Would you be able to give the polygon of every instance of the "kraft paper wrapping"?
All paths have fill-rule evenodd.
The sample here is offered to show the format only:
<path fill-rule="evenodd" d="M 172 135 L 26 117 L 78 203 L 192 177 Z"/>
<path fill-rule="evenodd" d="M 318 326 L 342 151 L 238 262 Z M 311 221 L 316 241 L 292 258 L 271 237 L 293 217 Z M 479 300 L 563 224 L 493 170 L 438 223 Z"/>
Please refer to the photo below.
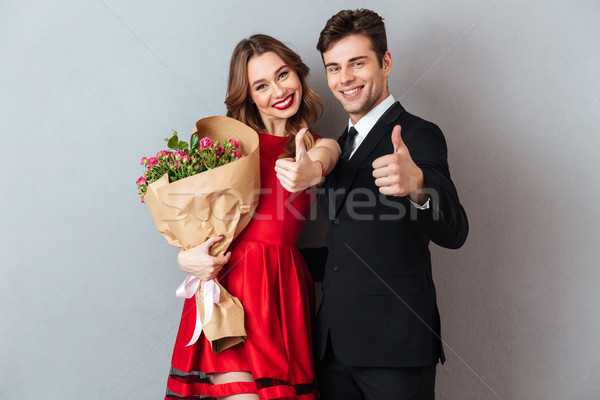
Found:
<path fill-rule="evenodd" d="M 171 245 L 185 249 L 197 246 L 213 236 L 225 235 L 221 241 L 212 246 L 210 254 L 214 256 L 224 253 L 234 239 L 249 223 L 258 202 L 260 183 L 259 139 L 255 131 L 239 121 L 224 116 L 216 116 L 199 120 L 196 124 L 194 133 L 198 132 L 199 138 L 208 137 L 214 141 L 218 140 L 222 143 L 232 138 L 240 143 L 240 152 L 246 156 L 228 164 L 170 183 L 166 175 L 149 185 L 144 199 L 159 231 Z M 219 284 L 221 288 L 220 300 L 213 304 L 213 313 L 209 322 L 201 328 L 211 344 L 214 352 L 221 351 L 243 341 L 245 337 L 243 308 L 238 299 L 232 296 Z M 204 306 L 201 290 L 196 294 L 198 315 L 203 314 Z"/>
<path fill-rule="evenodd" d="M 212 351 L 218 353 L 239 343 L 245 341 L 246 333 L 244 327 L 244 310 L 242 305 L 238 298 L 230 295 L 215 278 L 215 282 L 220 288 L 221 292 L 220 301 L 213 304 L 213 314 L 210 322 L 203 327 L 204 335 L 210 340 Z M 202 296 L 196 296 L 197 308 L 202 322 L 205 318 L 204 307 L 204 302 Z"/>

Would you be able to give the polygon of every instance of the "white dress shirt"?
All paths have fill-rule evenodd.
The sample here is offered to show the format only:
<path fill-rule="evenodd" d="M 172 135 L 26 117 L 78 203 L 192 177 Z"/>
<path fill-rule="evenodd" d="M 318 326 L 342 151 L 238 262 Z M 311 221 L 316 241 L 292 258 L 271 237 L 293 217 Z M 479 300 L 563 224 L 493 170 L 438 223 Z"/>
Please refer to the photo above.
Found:
<path fill-rule="evenodd" d="M 357 131 L 354 141 L 354 145 L 350 154 L 350 159 L 357 149 L 380 118 L 395 102 L 394 96 L 390 95 L 370 111 L 357 122 L 356 125 L 352 124 L 351 120 L 349 119 L 348 129 L 353 126 Z"/>

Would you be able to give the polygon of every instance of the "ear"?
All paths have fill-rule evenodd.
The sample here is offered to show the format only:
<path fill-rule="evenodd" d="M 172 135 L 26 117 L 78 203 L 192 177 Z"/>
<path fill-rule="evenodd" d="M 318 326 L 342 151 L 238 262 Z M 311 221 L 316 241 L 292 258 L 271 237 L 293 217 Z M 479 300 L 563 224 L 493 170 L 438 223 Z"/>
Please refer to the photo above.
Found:
<path fill-rule="evenodd" d="M 382 68 L 384 72 L 384 75 L 387 77 L 391 71 L 392 65 L 392 57 L 390 52 L 386 51 L 383 57 L 382 62 Z"/>

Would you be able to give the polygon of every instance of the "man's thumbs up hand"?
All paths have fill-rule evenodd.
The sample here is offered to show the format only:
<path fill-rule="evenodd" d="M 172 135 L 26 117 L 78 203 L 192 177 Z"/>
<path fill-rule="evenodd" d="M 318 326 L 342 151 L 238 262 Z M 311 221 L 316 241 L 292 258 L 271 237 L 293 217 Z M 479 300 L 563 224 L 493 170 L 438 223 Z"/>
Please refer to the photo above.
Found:
<path fill-rule="evenodd" d="M 391 137 L 394 149 L 394 153 L 377 158 L 372 164 L 375 183 L 379 188 L 380 193 L 387 195 L 398 196 L 410 196 L 412 201 L 418 204 L 424 204 L 427 199 L 427 195 L 421 193 L 423 186 L 423 175 L 422 171 L 414 162 L 411 157 L 408 149 L 404 143 L 401 136 L 401 125 L 396 125 L 393 130 Z"/>
<path fill-rule="evenodd" d="M 394 153 L 399 153 L 403 147 L 406 148 L 403 141 L 402 142 L 401 131 L 401 127 L 400 125 L 396 125 L 393 130 L 391 137 L 394 148 Z"/>
<path fill-rule="evenodd" d="M 304 142 L 304 136 L 308 129 L 303 128 L 295 135 L 296 153 L 295 159 L 289 158 L 285 158 L 277 160 L 275 166 L 275 170 L 278 178 L 282 186 L 290 192 L 297 192 L 305 189 L 319 183 L 322 177 L 322 167 L 320 163 L 312 160 L 306 149 Z"/>

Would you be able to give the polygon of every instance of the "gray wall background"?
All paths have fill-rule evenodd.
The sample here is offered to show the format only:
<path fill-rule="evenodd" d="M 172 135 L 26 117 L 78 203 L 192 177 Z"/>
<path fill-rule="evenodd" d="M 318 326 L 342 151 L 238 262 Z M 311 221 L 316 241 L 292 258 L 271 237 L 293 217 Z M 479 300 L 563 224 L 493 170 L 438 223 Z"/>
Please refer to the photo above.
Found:
<path fill-rule="evenodd" d="M 2 212 L 0 302 L 0 397 L 27 399 L 159 399 L 163 394 L 182 305 L 173 292 L 185 275 L 175 266 L 176 253 L 157 232 L 135 192 L 140 157 L 154 153 L 172 129 L 189 134 L 196 119 L 226 112 L 223 104 L 229 58 L 235 43 L 253 33 L 269 33 L 290 44 L 312 69 L 311 82 L 327 102 L 327 116 L 318 127 L 322 133 L 337 137 L 347 120 L 330 94 L 315 44 L 325 20 L 342 8 L 372 7 L 386 18 L 393 65 L 390 90 L 410 111 L 439 124 L 448 139 L 450 168 L 472 225 L 468 243 L 458 252 L 432 247 L 448 362 L 438 369 L 438 399 L 596 399 L 600 390 L 600 308 L 598 256 L 600 182 L 598 178 L 600 59 L 599 1 L 520 1 L 514 0 L 278 2 L 181 0 L 176 2 L 98 0 L 26 1 L 1 0 L 0 5 L 0 119 L 2 183 L 0 205 Z M 304 232 L 303 244 L 321 244 L 322 234 L 314 223 Z"/>

